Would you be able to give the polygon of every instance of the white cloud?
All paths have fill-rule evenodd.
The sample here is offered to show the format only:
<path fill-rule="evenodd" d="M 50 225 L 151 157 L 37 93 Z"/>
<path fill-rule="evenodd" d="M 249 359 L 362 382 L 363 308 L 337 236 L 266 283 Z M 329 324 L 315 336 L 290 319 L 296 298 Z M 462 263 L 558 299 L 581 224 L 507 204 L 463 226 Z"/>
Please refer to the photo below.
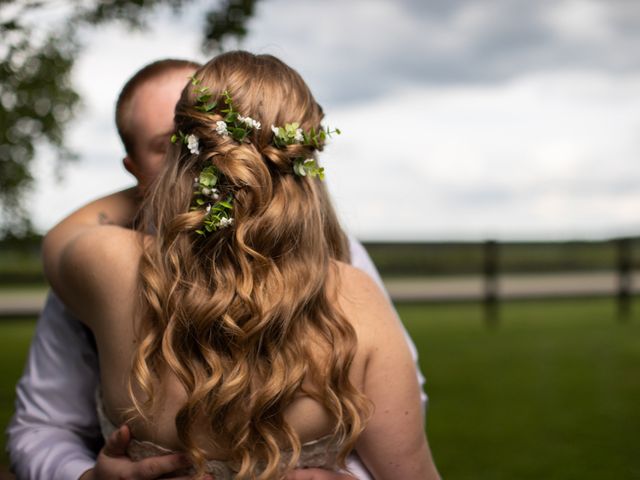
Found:
<path fill-rule="evenodd" d="M 422 88 L 395 94 L 377 102 L 330 112 L 332 122 L 344 128 L 345 134 L 337 139 L 324 158 L 342 216 L 356 233 L 368 238 L 425 238 L 453 236 L 478 237 L 530 237 L 601 236 L 640 227 L 640 170 L 637 135 L 640 124 L 640 76 L 619 77 L 583 72 L 570 74 L 551 73 L 525 77 L 499 85 L 449 88 Z"/>
<path fill-rule="evenodd" d="M 602 2 L 579 0 L 569 0 L 550 5 L 544 15 L 547 20 L 549 25 L 560 35 L 570 40 L 585 41 L 590 42 L 594 40 L 600 42 L 609 40 L 614 33 L 609 16 L 610 8 Z"/>
<path fill-rule="evenodd" d="M 200 32 L 197 28 L 186 28 L 185 22 L 178 22 L 166 11 L 160 11 L 149 20 L 153 27 L 147 31 L 130 31 L 120 23 L 83 32 L 83 40 L 88 45 L 76 62 L 73 78 L 74 84 L 83 97 L 83 107 L 70 129 L 67 139 L 69 145 L 78 153 L 80 160 L 66 166 L 62 183 L 54 182 L 55 173 L 51 155 L 45 151 L 38 157 L 34 171 L 37 182 L 35 190 L 28 200 L 35 226 L 42 230 L 47 230 L 66 215 L 89 201 L 102 195 L 133 185 L 133 179 L 122 167 L 123 148 L 117 135 L 114 119 L 115 104 L 119 91 L 130 76 L 144 65 L 161 58 L 174 57 L 201 60 L 202 56 L 198 51 Z"/>
<path fill-rule="evenodd" d="M 640 56 L 630 47 L 637 35 L 634 29 L 640 21 L 637 8 L 610 8 L 596 2 L 485 2 L 460 2 L 323 1 L 289 2 L 276 0 L 260 2 L 243 47 L 278 55 L 302 73 L 329 114 L 328 122 L 345 130 L 322 155 L 338 208 L 350 229 L 365 238 L 435 238 L 608 236 L 640 228 L 636 213 L 640 206 L 640 142 L 637 135 L 640 121 Z M 113 126 L 113 108 L 119 88 L 134 71 L 150 61 L 169 56 L 199 58 L 201 1 L 177 20 L 171 13 L 161 12 L 151 21 L 155 28 L 139 34 L 115 25 L 86 33 L 88 48 L 78 61 L 74 79 L 87 105 L 70 133 L 70 142 L 81 153 L 82 161 L 69 167 L 63 186 L 51 185 L 46 156 L 40 159 L 38 192 L 31 201 L 36 225 L 44 229 L 87 200 L 132 183 L 119 165 L 122 151 Z M 526 10 L 526 15 L 513 15 L 514 10 Z M 599 29 L 586 28 L 602 20 Z"/>

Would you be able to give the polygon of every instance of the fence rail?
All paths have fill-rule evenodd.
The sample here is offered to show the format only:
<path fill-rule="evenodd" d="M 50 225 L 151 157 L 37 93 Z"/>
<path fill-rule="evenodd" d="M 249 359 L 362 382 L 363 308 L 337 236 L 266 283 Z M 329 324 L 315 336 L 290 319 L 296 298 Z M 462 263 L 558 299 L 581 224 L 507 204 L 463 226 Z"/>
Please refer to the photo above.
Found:
<path fill-rule="evenodd" d="M 364 244 L 382 274 L 392 299 L 399 302 L 460 301 L 483 301 L 486 323 L 493 326 L 499 323 L 500 303 L 507 299 L 594 296 L 615 296 L 619 320 L 629 319 L 633 295 L 640 293 L 640 255 L 634 255 L 635 250 L 640 251 L 640 238 L 621 238 L 597 242 L 501 242 L 490 240 L 485 242 L 393 243 L 368 242 Z M 17 282 L 10 277 L 4 279 L 5 288 L 0 288 L 0 317 L 31 317 L 38 314 L 44 301 L 45 289 L 6 289 L 7 285 L 31 284 L 42 285 L 41 271 L 34 267 Z M 4 265 L 0 254 L 0 281 L 6 271 L 22 273 L 17 263 Z M 38 253 L 34 243 L 28 262 L 36 262 Z M 5 250 L 4 257 L 15 257 Z"/>
<path fill-rule="evenodd" d="M 502 299 L 596 296 L 614 296 L 617 300 L 618 317 L 621 321 L 630 318 L 632 294 L 640 293 L 635 287 L 640 279 L 640 256 L 633 256 L 634 250 L 640 250 L 640 239 L 634 237 L 595 242 L 541 242 L 501 243 L 492 239 L 481 243 L 370 243 L 365 245 L 384 276 L 392 298 L 398 301 L 416 301 L 447 300 L 454 301 L 479 300 L 483 301 L 486 324 L 495 325 L 499 322 L 499 306 Z M 452 271 L 463 273 L 455 276 L 442 276 L 442 261 L 449 262 Z M 421 278 L 410 280 L 401 277 L 413 275 Z"/>

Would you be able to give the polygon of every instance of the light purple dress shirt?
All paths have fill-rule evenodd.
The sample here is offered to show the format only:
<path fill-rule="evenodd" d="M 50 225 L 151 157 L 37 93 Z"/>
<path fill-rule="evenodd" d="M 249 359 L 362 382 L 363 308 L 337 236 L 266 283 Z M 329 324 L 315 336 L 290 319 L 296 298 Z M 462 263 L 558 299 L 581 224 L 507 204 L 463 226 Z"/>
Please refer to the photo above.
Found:
<path fill-rule="evenodd" d="M 73 316 L 53 293 L 49 293 L 43 310 L 39 318 L 23 375 L 17 386 L 16 412 L 7 430 L 11 467 L 20 480 L 76 480 L 86 471 L 94 466 L 97 453 L 102 443 L 94 396 L 99 380 L 98 362 L 94 339 L 90 331 Z M 368 273 L 386 293 L 383 283 L 367 252 L 357 240 L 350 238 L 352 265 Z M 351 454 L 348 460 L 348 468 L 361 480 L 372 480 L 356 454 Z M 423 414 L 426 409 L 427 397 L 424 391 L 424 378 L 417 367 L 422 394 Z M 417 350 L 405 330 L 407 341 L 417 365 Z"/>

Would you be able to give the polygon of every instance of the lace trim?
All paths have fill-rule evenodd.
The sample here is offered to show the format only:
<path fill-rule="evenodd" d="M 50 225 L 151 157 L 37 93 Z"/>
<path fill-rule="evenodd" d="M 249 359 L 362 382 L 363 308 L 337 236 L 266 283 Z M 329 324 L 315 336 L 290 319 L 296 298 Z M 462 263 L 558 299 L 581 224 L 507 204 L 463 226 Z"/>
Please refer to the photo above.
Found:
<path fill-rule="evenodd" d="M 328 435 L 302 444 L 300 456 L 296 468 L 322 468 L 330 470 L 336 470 L 338 448 L 332 441 L 332 436 Z M 132 460 L 136 461 L 153 456 L 169 455 L 175 452 L 152 442 L 132 439 L 127 450 L 127 454 Z M 225 461 L 211 460 L 206 463 L 206 472 L 212 474 L 216 480 L 233 480 L 235 473 Z M 96 393 L 96 400 L 97 412 L 102 434 L 105 439 L 114 432 L 117 428 L 106 415 L 100 389 Z M 191 475 L 196 472 L 192 467 L 175 473 L 179 475 Z M 283 461 L 286 462 L 290 456 L 290 452 L 283 452 Z"/>

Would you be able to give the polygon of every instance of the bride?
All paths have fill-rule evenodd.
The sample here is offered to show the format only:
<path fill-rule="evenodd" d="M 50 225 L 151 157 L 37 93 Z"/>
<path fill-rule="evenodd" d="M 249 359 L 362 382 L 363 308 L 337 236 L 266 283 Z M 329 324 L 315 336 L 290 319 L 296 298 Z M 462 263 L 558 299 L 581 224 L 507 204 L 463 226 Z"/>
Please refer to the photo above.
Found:
<path fill-rule="evenodd" d="M 43 245 L 45 273 L 56 293 L 95 334 L 101 368 L 101 389 L 97 397 L 105 435 L 115 426 L 127 422 L 135 438 L 127 453 L 135 458 L 182 450 L 190 462 L 185 474 L 213 474 L 216 479 L 280 479 L 297 466 L 339 470 L 349 452 L 355 449 L 375 479 L 438 479 L 425 436 L 414 364 L 401 329 L 384 295 L 367 275 L 348 265 L 348 248 L 325 189 L 318 154 L 333 131 L 321 125 L 323 114 L 300 75 L 275 57 L 233 51 L 217 56 L 197 71 L 185 88 L 175 110 L 175 131 L 164 169 L 141 203 L 130 190 L 94 201 L 63 220 L 47 234 Z"/>

